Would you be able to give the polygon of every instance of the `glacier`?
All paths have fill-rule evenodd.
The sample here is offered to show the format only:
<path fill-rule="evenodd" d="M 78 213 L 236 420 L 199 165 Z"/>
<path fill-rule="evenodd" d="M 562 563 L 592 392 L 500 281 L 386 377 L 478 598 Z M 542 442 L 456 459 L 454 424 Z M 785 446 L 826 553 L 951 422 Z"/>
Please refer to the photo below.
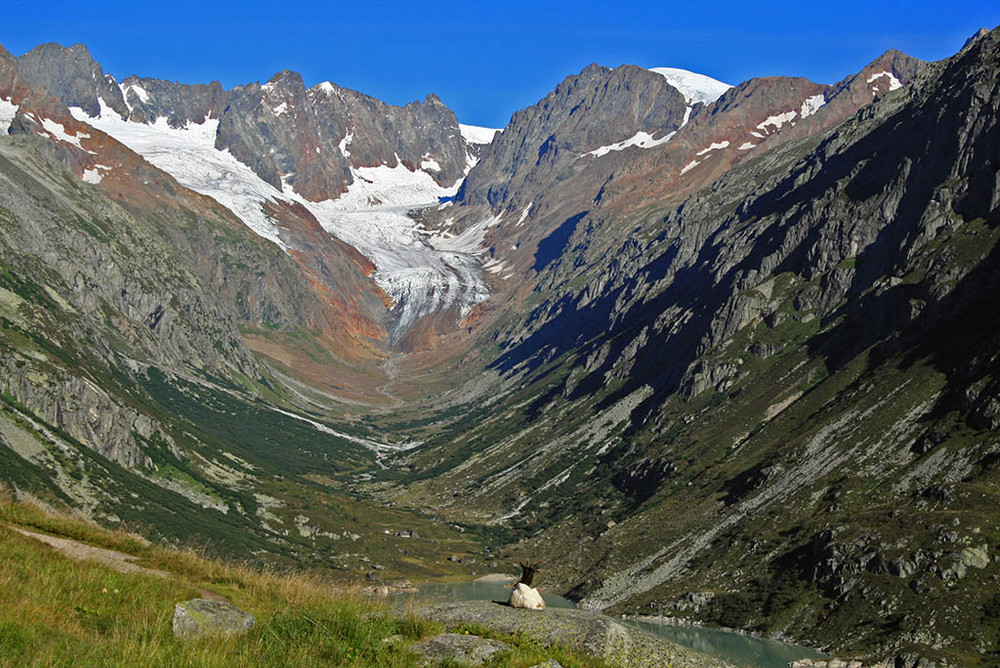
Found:
<path fill-rule="evenodd" d="M 468 314 L 472 307 L 490 297 L 490 289 L 483 272 L 482 234 L 463 235 L 462 243 L 449 243 L 439 234 L 425 229 L 408 214 L 413 210 L 436 205 L 455 194 L 462 180 L 446 188 L 439 185 L 423 170 L 410 171 L 404 165 L 351 168 L 354 181 L 343 196 L 315 203 L 302 197 L 286 182 L 280 190 L 263 180 L 228 151 L 215 148 L 218 118 L 171 129 L 164 117 L 147 124 L 127 120 L 101 102 L 101 113 L 93 118 L 78 106 L 70 109 L 72 116 L 115 138 L 178 181 L 183 186 L 218 201 L 258 235 L 287 251 L 289 247 L 281 238 L 278 226 L 267 215 L 263 205 L 270 201 L 298 202 L 309 210 L 328 233 L 356 248 L 377 267 L 372 277 L 391 299 L 394 324 L 389 334 L 395 342 L 422 317 L 452 309 L 460 318 Z"/>

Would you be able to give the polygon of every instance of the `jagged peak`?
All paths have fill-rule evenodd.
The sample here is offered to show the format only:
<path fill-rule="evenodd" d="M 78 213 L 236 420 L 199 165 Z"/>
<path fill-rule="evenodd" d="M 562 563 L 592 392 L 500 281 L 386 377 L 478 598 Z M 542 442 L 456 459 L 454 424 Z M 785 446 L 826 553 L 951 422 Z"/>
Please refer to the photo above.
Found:
<path fill-rule="evenodd" d="M 287 69 L 282 69 L 274 74 L 266 83 L 263 87 L 273 86 L 277 86 L 289 83 L 294 86 L 300 86 L 304 88 L 304 85 L 302 77 L 300 73 Z"/>
<path fill-rule="evenodd" d="M 21 57 L 30 56 L 45 58 L 58 57 L 67 54 L 71 54 L 80 59 L 84 59 L 89 61 L 96 65 L 97 64 L 87 46 L 81 43 L 77 43 L 67 47 L 55 42 L 48 42 L 39 45 L 28 51 Z"/>
<path fill-rule="evenodd" d="M 556 95 L 577 84 L 582 80 L 604 76 L 612 70 L 607 67 L 593 63 L 583 68 L 579 73 L 569 75 L 564 78 L 549 95 Z"/>
<path fill-rule="evenodd" d="M 610 68 L 596 63 L 591 63 L 581 70 L 580 75 L 585 75 L 605 72 L 610 71 Z"/>
<path fill-rule="evenodd" d="M 872 61 L 861 70 L 862 73 L 879 68 L 886 69 L 891 68 L 894 74 L 907 80 L 913 76 L 918 70 L 926 64 L 925 62 L 896 49 L 889 49 Z"/>
<path fill-rule="evenodd" d="M 960 51 L 963 51 L 969 47 L 981 38 L 989 34 L 992 31 L 985 27 L 981 27 L 978 31 L 968 38 L 964 43 Z"/>

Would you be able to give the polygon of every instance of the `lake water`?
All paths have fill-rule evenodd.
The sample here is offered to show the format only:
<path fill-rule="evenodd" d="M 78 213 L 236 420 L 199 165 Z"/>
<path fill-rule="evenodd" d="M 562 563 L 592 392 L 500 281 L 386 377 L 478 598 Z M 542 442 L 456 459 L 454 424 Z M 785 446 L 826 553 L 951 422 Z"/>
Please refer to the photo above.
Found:
<path fill-rule="evenodd" d="M 622 619 L 624 623 L 631 624 L 674 643 L 695 649 L 709 655 L 721 658 L 737 666 L 754 666 L 764 668 L 787 668 L 789 662 L 803 658 L 824 659 L 829 657 L 813 649 L 717 629 L 686 625 L 670 625 Z M 422 601 L 436 602 L 478 600 L 490 600 L 506 602 L 509 592 L 504 583 L 488 582 L 467 582 L 465 583 L 427 584 L 419 585 L 419 594 L 414 595 Z M 544 588 L 542 593 L 548 607 L 559 608 L 577 608 L 573 602 L 560 596 L 545 592 Z"/>

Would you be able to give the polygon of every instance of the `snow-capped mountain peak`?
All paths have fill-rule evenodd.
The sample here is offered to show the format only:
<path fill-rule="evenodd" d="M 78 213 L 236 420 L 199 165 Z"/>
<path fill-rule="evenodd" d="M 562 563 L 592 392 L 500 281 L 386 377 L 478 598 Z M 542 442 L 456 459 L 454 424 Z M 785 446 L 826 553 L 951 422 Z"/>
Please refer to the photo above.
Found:
<path fill-rule="evenodd" d="M 715 101 L 732 86 L 707 76 L 682 69 L 666 67 L 650 68 L 650 69 L 666 78 L 669 83 L 683 94 L 688 104 L 692 105 L 699 102 L 709 104 Z"/>

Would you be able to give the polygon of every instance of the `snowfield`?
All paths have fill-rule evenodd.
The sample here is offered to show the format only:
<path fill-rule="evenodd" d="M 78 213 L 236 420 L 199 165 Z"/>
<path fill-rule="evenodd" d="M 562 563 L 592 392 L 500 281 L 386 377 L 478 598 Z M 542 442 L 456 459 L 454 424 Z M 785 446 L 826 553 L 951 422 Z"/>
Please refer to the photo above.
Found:
<path fill-rule="evenodd" d="M 372 278 L 392 298 L 397 322 L 391 335 L 396 339 L 421 317 L 453 308 L 462 317 L 476 304 L 487 299 L 490 293 L 482 272 L 482 234 L 489 220 L 452 239 L 432 235 L 406 214 L 410 210 L 435 205 L 456 193 L 461 181 L 448 188 L 441 188 L 426 171 L 410 171 L 403 165 L 352 169 L 354 181 L 340 198 L 316 203 L 302 198 L 286 183 L 281 190 L 267 183 L 228 152 L 214 147 L 219 120 L 213 119 L 174 130 L 163 117 L 148 125 L 127 121 L 102 103 L 101 115 L 92 119 L 80 108 L 71 109 L 73 117 L 107 133 L 173 177 L 181 184 L 226 206 L 255 233 L 287 250 L 278 228 L 266 214 L 262 205 L 270 200 L 302 203 L 329 233 L 361 251 L 377 268 Z M 88 177 L 96 182 L 98 173 Z"/>
<path fill-rule="evenodd" d="M 101 101 L 102 111 L 99 117 L 91 118 L 80 107 L 69 108 L 73 117 L 110 135 L 176 179 L 182 185 L 204 195 L 211 197 L 230 210 L 254 232 L 283 248 L 287 248 L 279 237 L 277 227 L 265 214 L 261 206 L 266 201 L 281 197 L 281 192 L 265 182 L 227 151 L 219 151 L 214 147 L 219 120 L 209 118 L 204 124 L 191 124 L 181 129 L 171 128 L 164 117 L 149 125 L 125 121 Z"/>
<path fill-rule="evenodd" d="M 465 141 L 471 144 L 491 144 L 497 134 L 504 130 L 500 129 L 488 128 L 462 124 L 458 124 L 461 134 Z"/>
<path fill-rule="evenodd" d="M 689 107 L 700 102 L 707 105 L 714 102 L 733 86 L 707 76 L 677 68 L 659 67 L 649 70 L 665 77 L 670 85 L 677 89 L 685 98 Z"/>

